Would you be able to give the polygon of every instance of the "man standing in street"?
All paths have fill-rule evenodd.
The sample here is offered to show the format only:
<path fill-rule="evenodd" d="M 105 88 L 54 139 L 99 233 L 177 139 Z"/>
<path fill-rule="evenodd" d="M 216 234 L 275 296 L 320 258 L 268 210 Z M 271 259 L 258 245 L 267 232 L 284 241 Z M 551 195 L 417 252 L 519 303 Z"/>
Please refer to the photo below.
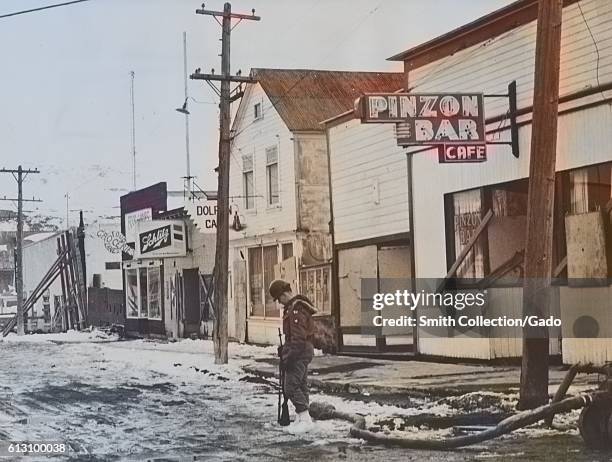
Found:
<path fill-rule="evenodd" d="M 285 343 L 279 352 L 285 372 L 285 394 L 295 407 L 296 417 L 293 428 L 307 427 L 313 423 L 308 412 L 309 404 L 309 392 L 307 383 L 308 365 L 312 360 L 314 351 L 313 344 L 314 325 L 312 315 L 317 311 L 307 297 L 298 294 L 294 296 L 290 284 L 284 280 L 276 279 L 269 285 L 269 292 L 272 298 L 284 306 L 283 315 L 283 332 L 285 336 Z"/>

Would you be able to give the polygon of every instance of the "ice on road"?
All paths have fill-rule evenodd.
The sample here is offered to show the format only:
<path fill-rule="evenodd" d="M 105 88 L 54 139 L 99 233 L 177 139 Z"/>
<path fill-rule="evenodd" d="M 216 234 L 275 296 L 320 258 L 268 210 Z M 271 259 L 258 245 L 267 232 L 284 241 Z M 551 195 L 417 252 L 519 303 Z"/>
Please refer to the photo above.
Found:
<path fill-rule="evenodd" d="M 95 331 L 91 333 L 36 335 L 21 337 L 10 335 L 0 345 L 2 364 L 0 372 L 0 441 L 65 442 L 72 448 L 69 460 L 111 460 L 303 461 L 336 460 L 360 461 L 447 460 L 523 460 L 524 455 L 533 455 L 539 460 L 560 460 L 558 452 L 576 451 L 581 447 L 577 435 L 544 434 L 534 443 L 511 438 L 487 445 L 443 453 L 404 450 L 371 446 L 348 436 L 348 424 L 340 421 L 317 422 L 312 432 L 295 435 L 277 425 L 277 392 L 274 382 L 247 375 L 240 367 L 254 360 L 274 357 L 277 349 L 230 344 L 230 365 L 215 365 L 211 342 L 186 340 L 174 343 L 141 340 L 120 342 Z M 313 393 L 312 399 L 327 401 L 345 411 L 360 413 L 378 418 L 425 412 L 437 414 L 451 413 L 452 409 L 434 402 L 422 402 L 418 409 L 405 409 Z M 47 460 L 27 455 L 23 460 Z M 586 460 L 594 460 L 591 453 Z M 552 452 L 550 442 L 555 441 Z"/>

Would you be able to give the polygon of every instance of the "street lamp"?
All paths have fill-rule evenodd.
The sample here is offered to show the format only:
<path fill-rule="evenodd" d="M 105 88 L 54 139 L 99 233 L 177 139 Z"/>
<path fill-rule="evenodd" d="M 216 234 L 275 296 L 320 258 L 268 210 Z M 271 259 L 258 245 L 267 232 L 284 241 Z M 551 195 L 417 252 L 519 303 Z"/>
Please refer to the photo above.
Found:
<path fill-rule="evenodd" d="M 182 107 L 176 109 L 177 112 L 187 115 L 190 115 L 190 113 L 187 107 L 189 97 L 186 97 Z"/>

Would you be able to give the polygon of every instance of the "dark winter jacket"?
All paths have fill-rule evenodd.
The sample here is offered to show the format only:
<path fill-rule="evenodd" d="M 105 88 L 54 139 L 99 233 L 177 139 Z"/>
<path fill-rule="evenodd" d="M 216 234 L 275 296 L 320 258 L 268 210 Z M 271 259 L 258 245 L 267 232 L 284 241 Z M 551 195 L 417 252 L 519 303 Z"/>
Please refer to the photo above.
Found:
<path fill-rule="evenodd" d="M 317 311 L 310 300 L 306 297 L 302 295 L 296 295 L 285 305 L 283 313 L 283 331 L 285 335 L 285 346 L 283 347 L 281 355 L 284 363 L 289 367 L 291 363 L 299 359 L 306 359 L 311 360 L 313 356 L 313 348 L 312 341 L 314 333 L 314 323 L 312 317 Z"/>

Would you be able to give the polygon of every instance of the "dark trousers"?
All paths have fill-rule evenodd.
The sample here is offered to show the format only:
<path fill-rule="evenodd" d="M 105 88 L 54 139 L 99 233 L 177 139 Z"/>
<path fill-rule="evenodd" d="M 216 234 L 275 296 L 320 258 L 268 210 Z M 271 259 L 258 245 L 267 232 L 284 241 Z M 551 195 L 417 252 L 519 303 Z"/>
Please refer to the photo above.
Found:
<path fill-rule="evenodd" d="M 297 413 L 300 413 L 308 410 L 309 406 L 309 392 L 307 383 L 308 367 L 311 360 L 309 357 L 305 359 L 299 359 L 294 362 L 292 362 L 285 372 L 285 393 L 288 398 L 293 404 Z"/>

